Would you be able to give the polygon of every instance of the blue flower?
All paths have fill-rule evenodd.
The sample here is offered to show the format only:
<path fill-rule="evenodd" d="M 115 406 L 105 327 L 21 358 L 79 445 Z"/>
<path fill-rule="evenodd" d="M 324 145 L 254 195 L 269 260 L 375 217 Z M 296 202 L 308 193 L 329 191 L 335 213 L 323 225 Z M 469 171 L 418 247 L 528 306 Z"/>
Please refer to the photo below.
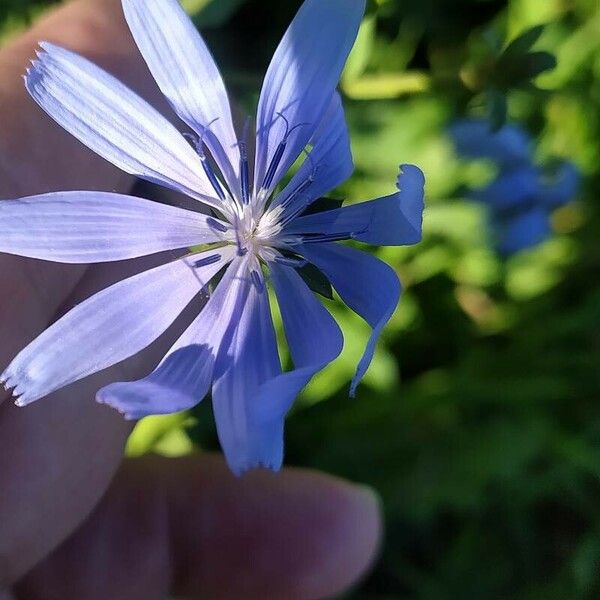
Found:
<path fill-rule="evenodd" d="M 531 140 L 523 130 L 515 125 L 507 125 L 497 132 L 491 132 L 488 122 L 481 120 L 466 120 L 455 123 L 449 130 L 459 154 L 473 158 L 486 158 L 495 162 L 499 170 L 498 176 L 484 188 L 473 191 L 472 198 L 488 205 L 490 223 L 494 233 L 497 249 L 501 254 L 508 255 L 537 245 L 549 237 L 551 233 L 550 215 L 552 211 L 571 200 L 578 191 L 581 176 L 578 170 L 572 162 L 565 161 L 559 164 L 550 179 L 534 162 L 531 150 Z"/>
<path fill-rule="evenodd" d="M 46 42 L 26 77 L 26 86 L 33 98 L 53 119 L 91 149 L 126 172 L 186 194 L 212 210 L 211 216 L 120 194 L 90 191 L 62 192 L 0 202 L 0 252 L 66 263 L 94 263 L 127 259 L 174 249 L 190 249 L 183 257 L 114 284 L 75 307 L 23 350 L 1 376 L 22 407 L 64 386 L 134 355 L 158 338 L 198 294 L 209 296 L 204 308 L 151 374 L 139 381 L 114 383 L 98 391 L 97 399 L 133 419 L 183 410 L 196 405 L 211 391 L 220 442 L 231 469 L 238 474 L 256 466 L 278 469 L 282 463 L 284 418 L 302 387 L 341 352 L 343 341 L 339 327 L 298 273 L 308 262 L 324 272 L 343 300 L 372 326 L 373 332 L 352 384 L 354 390 L 369 366 L 378 336 L 397 305 L 401 286 L 393 269 L 370 254 L 337 242 L 348 239 L 375 245 L 414 244 L 421 239 L 424 176 L 416 166 L 403 165 L 395 194 L 369 202 L 317 212 L 306 210 L 316 200 L 348 178 L 353 170 L 347 127 L 336 85 L 360 24 L 365 0 L 307 0 L 290 26 L 269 67 L 259 100 L 253 177 L 245 135 L 237 138 L 223 81 L 201 37 L 176 0 L 123 0 L 124 15 L 151 73 L 176 113 L 193 130 L 193 148 L 173 125 L 119 81 L 82 57 Z M 266 285 L 274 286 L 294 369 L 282 372 Z M 310 153 L 282 192 L 275 193 L 282 177 L 309 145 Z M 212 294 L 207 284 L 218 279 Z"/>

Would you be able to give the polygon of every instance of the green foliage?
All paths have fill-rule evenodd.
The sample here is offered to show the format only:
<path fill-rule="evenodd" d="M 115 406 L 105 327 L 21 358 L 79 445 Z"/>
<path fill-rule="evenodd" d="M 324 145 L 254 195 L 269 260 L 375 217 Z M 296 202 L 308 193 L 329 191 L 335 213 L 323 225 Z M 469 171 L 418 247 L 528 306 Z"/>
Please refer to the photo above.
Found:
<path fill-rule="evenodd" d="M 327 278 L 320 269 L 311 264 L 307 264 L 297 269 L 299 274 L 309 287 L 310 289 L 324 297 L 329 299 L 333 299 L 333 289 Z"/>
<path fill-rule="evenodd" d="M 50 5 L 57 3 L 59 0 L 3 0 L 0 3 L 0 41 L 8 38 L 29 25 L 37 15 Z"/>
<path fill-rule="evenodd" d="M 287 463 L 323 469 L 374 486 L 382 497 L 387 523 L 386 547 L 374 573 L 352 597 L 368 600 L 407 598 L 418 600 L 585 600 L 600 597 L 600 249 L 600 150 L 600 6 L 593 0 L 404 0 L 372 0 L 342 82 L 356 165 L 355 177 L 334 195 L 350 203 L 392 193 L 399 163 L 411 161 L 424 169 L 428 183 L 424 242 L 417 247 L 384 249 L 379 252 L 400 274 L 406 291 L 376 351 L 374 362 L 355 400 L 347 399 L 348 385 L 369 334 L 368 326 L 338 302 L 325 301 L 341 324 L 347 342 L 342 356 L 312 381 L 287 422 Z M 497 127 L 507 119 L 518 121 L 534 135 L 540 156 L 563 156 L 576 161 L 588 178 L 579 200 L 553 215 L 554 237 L 537 248 L 503 261 L 492 251 L 482 209 L 462 197 L 462 190 L 494 177 L 489 165 L 458 160 L 445 133 L 447 124 L 467 114 L 487 115 Z M 269 56 L 298 4 L 268 0 L 188 0 L 188 5 L 218 52 L 231 90 L 250 112 Z M 155 418 L 141 423 L 128 444 L 131 455 L 153 450 L 176 455 L 195 447 L 216 448 L 216 436 L 206 401 L 190 416 Z M 0 32 L 23 26 L 43 3 L 18 1 L 0 7 Z M 319 288 L 319 277 L 312 272 L 313 287 Z M 331 295 L 320 279 L 320 294 Z"/>

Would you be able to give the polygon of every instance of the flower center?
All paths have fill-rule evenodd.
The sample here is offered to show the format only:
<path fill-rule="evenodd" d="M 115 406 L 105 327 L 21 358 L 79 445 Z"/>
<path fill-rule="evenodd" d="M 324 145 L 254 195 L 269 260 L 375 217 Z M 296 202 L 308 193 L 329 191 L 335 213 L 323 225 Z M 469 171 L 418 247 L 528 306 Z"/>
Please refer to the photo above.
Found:
<path fill-rule="evenodd" d="M 291 134 L 307 124 L 303 123 L 292 126 L 282 113 L 277 114 L 285 122 L 285 131 L 271 158 L 261 183 L 256 190 L 251 184 L 247 144 L 250 120 L 246 121 L 243 134 L 238 143 L 240 154 L 238 189 L 228 189 L 221 174 L 215 171 L 211 162 L 205 152 L 204 134 L 197 137 L 192 134 L 185 134 L 194 146 L 210 183 L 223 206 L 219 219 L 210 217 L 207 223 L 217 233 L 224 243 L 237 245 L 239 255 L 250 253 L 258 257 L 280 254 L 273 248 L 295 242 L 291 239 L 281 240 L 280 235 L 286 225 L 303 212 L 308 204 L 307 193 L 315 179 L 317 166 L 313 164 L 309 175 L 300 183 L 289 186 L 280 198 L 273 200 L 273 191 L 279 177 L 279 172 Z M 205 129 L 205 133 L 209 132 L 213 120 Z M 307 151 L 307 160 L 312 162 L 311 155 Z"/>

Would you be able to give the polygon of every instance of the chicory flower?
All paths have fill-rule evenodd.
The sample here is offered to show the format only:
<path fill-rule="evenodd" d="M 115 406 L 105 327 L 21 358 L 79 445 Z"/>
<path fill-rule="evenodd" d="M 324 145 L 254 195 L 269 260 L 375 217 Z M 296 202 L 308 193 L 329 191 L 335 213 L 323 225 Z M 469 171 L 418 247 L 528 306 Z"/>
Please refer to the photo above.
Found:
<path fill-rule="evenodd" d="M 338 243 L 348 239 L 375 245 L 414 244 L 421 239 L 424 176 L 416 166 L 403 165 L 395 194 L 343 208 L 332 202 L 327 210 L 315 210 L 315 201 L 348 178 L 353 170 L 347 127 L 336 86 L 363 15 L 365 0 L 307 0 L 288 29 L 268 69 L 259 100 L 253 170 L 246 134 L 237 138 L 223 81 L 200 35 L 176 0 L 123 0 L 123 10 L 134 38 L 156 82 L 179 117 L 192 129 L 193 145 L 171 123 L 119 81 L 84 58 L 47 42 L 25 77 L 28 92 L 51 117 L 91 149 L 126 172 L 189 195 L 211 214 L 164 205 L 123 194 L 89 191 L 61 192 L 0 202 L 0 252 L 66 263 L 95 263 L 127 259 L 170 250 L 189 249 L 182 257 L 119 282 L 79 304 L 34 340 L 12 361 L 1 378 L 23 407 L 64 386 L 134 355 L 158 338 L 198 294 L 209 297 L 203 309 L 152 373 L 140 381 L 112 383 L 99 391 L 96 398 L 132 419 L 184 410 L 198 403 L 211 391 L 220 442 L 231 469 L 238 474 L 256 466 L 278 469 L 282 463 L 284 418 L 297 395 L 314 374 L 338 356 L 344 344 L 339 326 L 307 285 L 301 273 L 309 263 L 327 277 L 342 299 L 374 328 L 352 384 L 353 392 L 369 366 L 378 336 L 397 305 L 401 287 L 393 269 L 369 253 Z M 293 363 L 292 371 L 282 371 L 266 285 L 273 285 Z M 287 185 L 277 194 L 281 179 L 308 146 L 307 157 Z"/>
<path fill-rule="evenodd" d="M 485 187 L 471 192 L 472 199 L 485 203 L 489 210 L 489 220 L 498 251 L 505 256 L 537 245 L 552 235 L 550 218 L 552 211 L 570 201 L 577 192 L 580 182 L 580 173 L 573 163 L 564 161 L 556 165 L 551 176 L 536 164 L 532 155 L 532 141 L 523 129 L 513 124 L 506 125 L 497 132 L 493 132 L 486 121 L 473 119 L 456 122 L 449 130 L 459 155 L 472 158 L 485 158 L 494 161 L 498 168 L 498 176 Z"/>

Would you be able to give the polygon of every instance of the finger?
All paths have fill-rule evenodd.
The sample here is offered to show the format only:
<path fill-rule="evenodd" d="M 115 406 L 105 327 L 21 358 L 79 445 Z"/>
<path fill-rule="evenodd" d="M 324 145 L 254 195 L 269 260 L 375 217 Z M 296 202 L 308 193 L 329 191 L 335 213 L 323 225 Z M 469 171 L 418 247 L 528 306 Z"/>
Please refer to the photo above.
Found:
<path fill-rule="evenodd" d="M 131 461 L 122 468 L 106 496 L 86 524 L 50 557 L 27 575 L 17 588 L 17 597 L 30 600 L 77 599 L 149 600 L 166 598 L 171 592 L 179 597 L 305 599 L 327 598 L 341 592 L 362 576 L 371 563 L 378 548 L 381 529 L 378 501 L 371 491 L 318 473 L 290 469 L 278 475 L 258 471 L 236 481 L 219 457 L 203 456 L 174 460 L 152 457 Z"/>
<path fill-rule="evenodd" d="M 118 465 L 129 428 L 116 414 L 93 404 L 92 381 L 85 386 L 77 386 L 26 409 L 16 409 L 6 402 L 0 408 L 0 435 L 4 449 L 0 456 L 0 590 L 16 579 L 68 535 L 89 512 L 104 490 Z M 52 190 L 80 188 L 126 190 L 133 181 L 87 150 L 57 126 L 25 95 L 21 75 L 39 40 L 48 39 L 84 54 L 121 76 L 147 96 L 154 88 L 124 23 L 119 0 L 77 0 L 55 11 L 22 37 L 0 52 L 0 120 L 4 129 L 0 138 L 0 196 L 7 197 Z M 0 278 L 3 284 L 0 299 L 0 333 L 3 343 L 0 349 L 0 363 L 5 365 L 11 357 L 47 325 L 70 294 L 70 304 L 79 301 L 100 287 L 104 280 L 114 280 L 123 275 L 122 265 L 109 265 L 85 272 L 80 268 L 0 256 Z M 103 381 L 104 374 L 94 380 L 96 385 Z M 65 348 L 64 352 L 77 352 L 77 348 Z"/>
<path fill-rule="evenodd" d="M 113 381 L 138 378 L 155 365 L 182 327 L 176 323 L 173 330 L 143 352 L 117 366 L 57 392 L 25 408 L 19 408 L 8 402 L 0 409 L 0 435 L 4 449 L 0 456 L 0 566 L 0 590 L 15 581 L 70 534 L 90 512 L 108 485 L 122 458 L 123 447 L 131 426 L 115 411 L 94 402 L 95 390 Z M 119 279 L 161 262 L 160 256 L 121 264 L 99 265 L 86 273 L 64 309 Z M 77 348 L 64 348 L 63 352 L 77 352 Z"/>

